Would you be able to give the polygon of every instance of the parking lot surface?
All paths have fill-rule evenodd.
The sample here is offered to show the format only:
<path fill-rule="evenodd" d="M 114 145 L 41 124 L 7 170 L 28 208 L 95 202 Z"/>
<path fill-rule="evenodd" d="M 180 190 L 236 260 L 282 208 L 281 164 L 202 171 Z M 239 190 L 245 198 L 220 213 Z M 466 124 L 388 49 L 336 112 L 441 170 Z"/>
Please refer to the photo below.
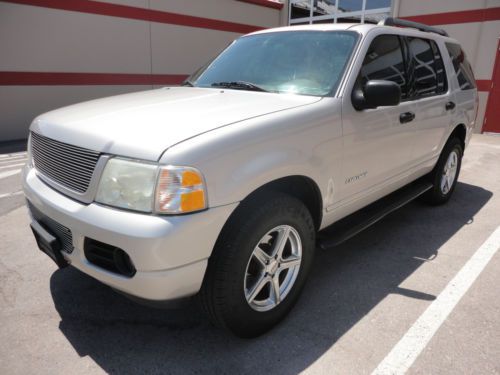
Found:
<path fill-rule="evenodd" d="M 300 300 L 288 318 L 268 334 L 256 339 L 241 340 L 212 327 L 193 304 L 178 310 L 161 310 L 138 305 L 71 267 L 58 271 L 51 260 L 37 249 L 29 227 L 28 215 L 20 189 L 20 169 L 26 158 L 26 153 L 4 149 L 0 157 L 0 374 L 7 374 L 191 373 L 244 374 L 369 374 L 378 368 L 387 374 L 387 355 L 397 349 L 403 357 L 415 349 L 405 341 L 415 327 L 421 331 L 429 328 L 418 326 L 422 316 L 435 328 L 409 365 L 409 374 L 500 374 L 500 251 L 495 251 L 500 244 L 492 240 L 488 244 L 491 257 L 478 266 L 478 252 L 500 225 L 500 137 L 475 135 L 466 152 L 457 189 L 447 205 L 433 208 L 414 201 L 337 248 L 327 251 L 317 251 L 309 280 Z M 450 309 L 439 323 L 437 314 L 425 314 L 431 306 L 442 310 L 443 299 Z M 451 307 L 446 292 L 451 286 L 452 296 L 459 287 L 464 295 Z M 470 278 L 470 287 L 455 281 L 458 274 Z M 477 271 L 478 278 L 470 276 L 470 265 Z"/>

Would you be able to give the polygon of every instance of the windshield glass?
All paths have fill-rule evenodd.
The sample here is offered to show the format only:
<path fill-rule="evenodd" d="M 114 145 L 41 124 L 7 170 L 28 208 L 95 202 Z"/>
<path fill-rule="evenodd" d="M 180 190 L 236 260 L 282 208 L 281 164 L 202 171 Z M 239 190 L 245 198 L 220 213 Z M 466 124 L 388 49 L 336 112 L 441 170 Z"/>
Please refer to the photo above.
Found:
<path fill-rule="evenodd" d="M 189 83 L 197 87 L 222 87 L 246 90 L 279 92 L 319 96 L 326 96 L 335 89 L 340 79 L 354 47 L 357 37 L 357 33 L 344 31 L 290 31 L 258 34 L 242 37 L 235 41 L 209 64 L 189 78 Z"/>

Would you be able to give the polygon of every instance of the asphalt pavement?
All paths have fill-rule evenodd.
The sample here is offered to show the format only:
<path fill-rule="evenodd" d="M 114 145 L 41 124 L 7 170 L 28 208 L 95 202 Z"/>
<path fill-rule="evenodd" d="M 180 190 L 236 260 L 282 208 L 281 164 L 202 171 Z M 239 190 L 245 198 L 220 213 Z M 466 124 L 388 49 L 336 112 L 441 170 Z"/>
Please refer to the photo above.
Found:
<path fill-rule="evenodd" d="M 458 185 L 449 204 L 432 208 L 416 201 L 408 204 L 337 248 L 327 251 L 317 251 L 309 280 L 299 302 L 287 319 L 266 335 L 252 340 L 239 339 L 213 327 L 193 304 L 177 310 L 163 310 L 137 305 L 86 275 L 72 268 L 58 270 L 51 260 L 37 249 L 29 227 L 29 219 L 21 191 L 20 168 L 27 158 L 22 145 L 7 145 L 0 150 L 0 374 L 98 374 L 103 373 L 224 374 L 368 374 L 397 358 L 407 364 L 409 374 L 500 374 L 500 250 L 493 234 L 500 225 L 500 137 L 475 134 L 466 152 Z M 484 259 L 484 249 L 490 252 L 491 259 Z M 402 372 L 400 366 L 398 371 L 385 370 L 379 373 Z"/>

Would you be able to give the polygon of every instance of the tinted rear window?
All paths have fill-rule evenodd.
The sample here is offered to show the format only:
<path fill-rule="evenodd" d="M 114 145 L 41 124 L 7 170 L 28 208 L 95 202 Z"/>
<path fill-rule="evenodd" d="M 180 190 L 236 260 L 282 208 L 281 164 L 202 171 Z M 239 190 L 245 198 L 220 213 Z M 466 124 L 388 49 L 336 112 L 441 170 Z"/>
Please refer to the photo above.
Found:
<path fill-rule="evenodd" d="M 463 90 L 467 90 L 476 88 L 476 85 L 472 69 L 469 63 L 466 58 L 465 54 L 461 48 L 458 44 L 446 43 L 446 47 L 453 64 L 454 68 L 459 84 L 460 88 Z"/>
<path fill-rule="evenodd" d="M 412 88 L 412 96 L 416 98 L 431 96 L 444 93 L 447 89 L 447 84 L 443 61 L 438 48 L 434 41 L 420 38 L 409 37 L 407 39 L 410 47 L 412 58 L 412 70 L 413 74 L 410 80 Z"/>

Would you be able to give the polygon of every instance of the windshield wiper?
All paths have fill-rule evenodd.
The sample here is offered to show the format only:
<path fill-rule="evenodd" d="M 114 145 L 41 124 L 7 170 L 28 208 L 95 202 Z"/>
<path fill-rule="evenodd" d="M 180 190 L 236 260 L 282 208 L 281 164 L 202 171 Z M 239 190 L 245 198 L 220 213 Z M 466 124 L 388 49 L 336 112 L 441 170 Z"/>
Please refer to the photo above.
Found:
<path fill-rule="evenodd" d="M 268 92 L 270 91 L 261 87 L 250 82 L 242 81 L 234 81 L 230 82 L 215 82 L 210 85 L 213 87 L 218 87 L 236 89 L 255 91 Z"/>
<path fill-rule="evenodd" d="M 193 81 L 192 83 L 191 81 L 186 79 L 186 80 L 181 83 L 181 86 L 185 86 L 194 87 Z"/>

